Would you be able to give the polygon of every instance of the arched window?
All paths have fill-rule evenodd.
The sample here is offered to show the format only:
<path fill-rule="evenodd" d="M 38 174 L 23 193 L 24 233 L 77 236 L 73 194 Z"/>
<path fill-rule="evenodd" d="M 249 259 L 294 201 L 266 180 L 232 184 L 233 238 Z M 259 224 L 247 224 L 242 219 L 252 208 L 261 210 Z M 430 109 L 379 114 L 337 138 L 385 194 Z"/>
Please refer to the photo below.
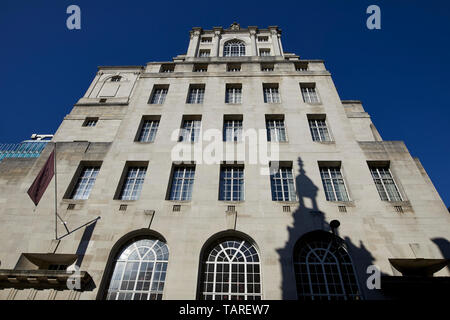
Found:
<path fill-rule="evenodd" d="M 119 253 L 115 261 L 114 267 L 107 294 L 106 300 L 160 300 L 162 297 L 166 274 L 169 253 L 167 245 L 161 240 L 144 238 L 133 242 L 125 246 Z"/>
<path fill-rule="evenodd" d="M 202 276 L 200 286 L 200 299 L 207 300 L 261 300 L 262 292 L 261 288 L 260 265 L 259 255 L 255 247 L 250 243 L 241 239 L 233 238 L 223 239 L 214 243 L 204 254 L 202 264 Z"/>
<path fill-rule="evenodd" d="M 110 80 L 108 81 L 115 82 L 120 82 L 122 78 L 121 76 L 113 76 L 107 80 Z"/>
<path fill-rule="evenodd" d="M 226 42 L 224 46 L 224 52 L 223 56 L 225 57 L 236 56 L 245 56 L 245 43 L 241 41 L 237 40 L 232 40 L 227 42 Z"/>
<path fill-rule="evenodd" d="M 349 255 L 342 244 L 342 240 L 338 238 L 327 237 L 325 238 L 311 239 L 303 242 L 296 246 L 294 253 L 294 267 L 296 279 L 298 298 L 305 300 L 356 300 L 361 298 L 359 289 L 352 262 Z"/>

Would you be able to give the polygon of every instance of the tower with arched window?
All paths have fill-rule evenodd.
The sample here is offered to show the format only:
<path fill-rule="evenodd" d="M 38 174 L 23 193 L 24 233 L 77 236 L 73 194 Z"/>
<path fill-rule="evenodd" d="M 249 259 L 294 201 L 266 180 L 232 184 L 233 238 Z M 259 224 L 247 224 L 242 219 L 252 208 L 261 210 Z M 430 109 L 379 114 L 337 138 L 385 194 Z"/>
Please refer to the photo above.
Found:
<path fill-rule="evenodd" d="M 411 284 L 442 283 L 450 274 L 445 266 L 449 259 L 450 215 L 419 160 L 411 155 L 403 142 L 383 140 L 360 100 L 342 100 L 323 60 L 305 58 L 283 50 L 280 27 L 243 26 L 234 23 L 227 27 L 191 28 L 186 52 L 165 61 L 153 61 L 141 66 L 102 66 L 93 71 L 93 78 L 86 91 L 64 118 L 51 140 L 42 145 L 35 156 L 18 159 L 7 145 L 0 145 L 0 299 L 59 300 L 145 300 L 151 312 L 152 300 L 360 300 L 385 299 L 406 293 L 418 297 L 425 293 L 413 291 Z M 371 275 L 380 279 L 382 288 L 372 287 Z M 289 49 L 304 50 L 303 42 Z M 62 109 L 70 101 L 57 101 Z M 433 289 L 425 294 L 433 297 Z"/>

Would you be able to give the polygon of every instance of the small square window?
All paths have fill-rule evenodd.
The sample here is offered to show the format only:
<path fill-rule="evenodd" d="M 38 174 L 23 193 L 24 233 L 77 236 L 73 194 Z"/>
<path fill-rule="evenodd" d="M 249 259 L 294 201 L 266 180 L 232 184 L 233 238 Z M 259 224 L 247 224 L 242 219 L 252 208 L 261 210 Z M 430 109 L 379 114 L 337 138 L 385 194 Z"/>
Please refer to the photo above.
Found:
<path fill-rule="evenodd" d="M 207 64 L 194 64 L 193 71 L 194 72 L 207 72 L 208 66 Z"/>
<path fill-rule="evenodd" d="M 268 36 L 258 36 L 258 42 L 268 42 Z"/>
<path fill-rule="evenodd" d="M 260 49 L 259 52 L 260 52 L 260 56 L 270 56 L 270 49 Z"/>
<path fill-rule="evenodd" d="M 98 118 L 86 118 L 85 121 L 84 121 L 82 126 L 85 127 L 92 127 L 96 126 L 97 122 L 98 122 Z"/>
<path fill-rule="evenodd" d="M 160 70 L 161 73 L 170 73 L 174 72 L 175 64 L 162 64 Z"/>
<path fill-rule="evenodd" d="M 227 64 L 227 72 L 240 72 L 241 70 L 241 64 Z"/>
<path fill-rule="evenodd" d="M 210 55 L 210 50 L 208 49 L 203 49 L 199 51 L 199 57 L 209 57 Z"/>
<path fill-rule="evenodd" d="M 294 64 L 296 72 L 297 71 L 307 71 L 308 69 L 308 63 L 306 62 L 299 62 Z"/>
<path fill-rule="evenodd" d="M 261 64 L 261 71 L 265 72 L 269 72 L 274 71 L 274 64 Z"/>

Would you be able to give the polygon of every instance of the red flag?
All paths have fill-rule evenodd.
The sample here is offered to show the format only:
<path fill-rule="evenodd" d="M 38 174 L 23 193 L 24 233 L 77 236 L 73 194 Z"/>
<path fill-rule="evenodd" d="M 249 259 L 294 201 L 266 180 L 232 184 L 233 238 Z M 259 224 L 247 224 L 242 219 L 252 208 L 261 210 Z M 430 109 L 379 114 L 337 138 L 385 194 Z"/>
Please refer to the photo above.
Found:
<path fill-rule="evenodd" d="M 35 205 L 37 205 L 44 193 L 54 174 L 54 149 L 51 153 L 44 166 L 40 171 L 33 183 L 28 190 L 28 194 Z"/>

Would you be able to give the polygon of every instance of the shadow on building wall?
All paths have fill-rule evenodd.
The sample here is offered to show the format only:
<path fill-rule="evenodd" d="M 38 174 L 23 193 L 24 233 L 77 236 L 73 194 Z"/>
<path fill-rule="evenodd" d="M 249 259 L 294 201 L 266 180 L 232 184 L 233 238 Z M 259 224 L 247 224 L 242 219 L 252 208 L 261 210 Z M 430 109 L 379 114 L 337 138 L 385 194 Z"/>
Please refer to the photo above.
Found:
<path fill-rule="evenodd" d="M 295 184 L 299 205 L 298 209 L 292 212 L 293 222 L 292 226 L 287 226 L 288 235 L 288 239 L 284 247 L 277 250 L 282 270 L 282 280 L 281 287 L 283 294 L 282 299 L 297 299 L 296 280 L 293 265 L 293 259 L 294 247 L 297 241 L 304 235 L 309 232 L 319 230 L 331 233 L 331 229 L 325 213 L 320 210 L 317 200 L 319 189 L 308 176 L 304 169 L 302 159 L 298 158 L 299 173 L 295 178 Z M 379 299 L 384 297 L 381 294 L 380 290 L 368 290 L 366 284 L 369 274 L 366 273 L 367 266 L 374 264 L 374 258 L 363 243 L 360 241 L 358 245 L 354 244 L 348 236 L 343 239 L 354 265 L 356 274 L 363 299 Z"/>
<path fill-rule="evenodd" d="M 443 258 L 448 259 L 450 259 L 450 243 L 447 239 L 443 238 L 435 238 L 431 239 L 433 242 L 439 249 Z M 450 273 L 450 265 L 448 265 L 447 268 Z"/>

